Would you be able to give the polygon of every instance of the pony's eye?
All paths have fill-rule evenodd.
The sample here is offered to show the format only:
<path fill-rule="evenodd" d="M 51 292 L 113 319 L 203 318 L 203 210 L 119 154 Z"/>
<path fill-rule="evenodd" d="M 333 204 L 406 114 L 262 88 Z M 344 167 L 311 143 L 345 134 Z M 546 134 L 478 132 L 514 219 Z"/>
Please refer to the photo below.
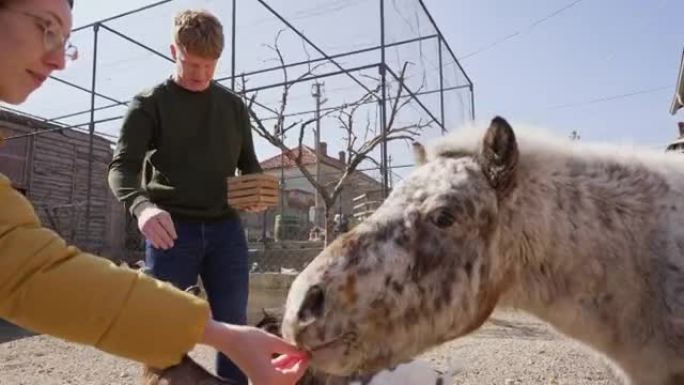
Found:
<path fill-rule="evenodd" d="M 453 225 L 455 221 L 455 217 L 447 210 L 440 210 L 434 214 L 432 218 L 432 222 L 439 228 L 447 228 Z"/>

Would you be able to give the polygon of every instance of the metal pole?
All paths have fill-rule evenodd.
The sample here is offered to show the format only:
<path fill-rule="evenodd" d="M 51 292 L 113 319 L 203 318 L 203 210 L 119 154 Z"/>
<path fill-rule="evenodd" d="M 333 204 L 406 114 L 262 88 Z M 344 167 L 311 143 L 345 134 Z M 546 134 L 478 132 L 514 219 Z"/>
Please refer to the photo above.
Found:
<path fill-rule="evenodd" d="M 170 62 L 175 63 L 175 61 L 170 57 L 136 40 L 131 38 L 120 32 L 103 24 L 99 25 L 104 29 L 121 38 L 129 42 L 154 54 L 159 57 L 164 59 Z"/>
<path fill-rule="evenodd" d="M 93 27 L 107 22 L 116 20 L 121 18 L 127 16 L 141 12 L 173 1 L 175 0 L 163 0 L 158 2 L 147 5 L 140 8 L 136 9 L 123 13 L 88 24 L 73 29 L 72 32 L 73 33 Z"/>
<path fill-rule="evenodd" d="M 242 73 L 240 76 L 249 76 L 276 71 L 280 71 L 285 68 L 289 68 L 303 65 L 316 63 L 330 60 L 325 57 L 315 59 L 311 59 L 295 62 L 285 64 Z M 393 42 L 386 45 L 386 48 L 390 48 L 433 39 L 437 39 L 440 35 L 434 34 L 406 40 Z M 352 51 L 347 51 L 339 54 L 329 55 L 329 58 L 335 59 L 345 57 L 352 56 L 379 50 L 382 46 L 379 45 Z M 220 82 L 228 80 L 236 76 L 226 76 L 215 79 Z M 351 68 L 349 71 L 354 72 Z"/>
<path fill-rule="evenodd" d="M 281 224 L 283 220 L 284 215 L 285 197 L 286 180 L 285 179 L 285 152 L 281 148 L 281 157 L 280 162 L 281 166 L 280 171 L 280 181 L 279 186 L 280 192 L 279 190 L 280 202 L 279 209 Z M 281 131 L 280 139 L 283 144 L 285 140 L 284 133 Z"/>
<path fill-rule="evenodd" d="M 62 125 L 54 128 L 44 129 L 37 131 L 33 131 L 30 133 L 16 135 L 5 138 L 6 141 L 13 140 L 28 137 L 43 135 L 51 133 L 60 133 L 64 135 L 64 130 L 73 130 L 79 132 L 84 132 L 83 127 L 91 125 L 89 122 L 87 123 L 71 125 Z M 97 124 L 109 122 L 123 119 L 125 116 L 118 116 L 116 117 L 96 120 L 94 123 Z M 99 132 L 95 131 L 98 135 L 112 138 L 113 139 L 117 139 L 113 135 L 107 134 L 103 132 Z M 55 126 L 63 123 L 50 123 L 50 125 Z M 44 123 L 48 123 L 47 121 Z"/>
<path fill-rule="evenodd" d="M 308 82 L 319 79 L 336 76 L 341 74 L 345 74 L 349 75 L 353 72 L 357 72 L 379 66 L 378 62 L 357 67 L 322 74 L 296 78 L 296 79 L 278 83 L 273 83 L 263 86 L 241 90 L 241 93 L 251 93 L 268 89 L 276 88 L 303 82 Z"/>
<path fill-rule="evenodd" d="M 403 95 L 398 98 L 392 96 L 388 98 L 388 101 L 393 101 L 402 100 L 408 98 L 416 98 L 419 96 L 432 95 L 439 94 L 440 90 L 438 89 L 428 91 L 424 91 L 416 93 L 410 93 L 407 91 Z M 287 118 L 304 116 L 314 114 L 315 109 L 309 110 L 293 113 L 284 114 L 283 117 Z M 463 86 L 449 87 L 444 88 L 444 92 L 467 89 L 471 89 L 471 85 L 461 85 Z M 326 112 L 339 109 L 339 105 L 334 107 L 329 107 L 321 108 L 321 112 Z M 360 105 L 367 105 L 377 103 L 377 100 L 372 100 L 361 103 Z M 273 116 L 271 117 L 263 118 L 262 121 L 269 121 L 276 120 L 278 116 Z M 433 121 L 437 124 L 441 124 L 437 118 L 433 118 Z"/>
<path fill-rule="evenodd" d="M 46 122 L 56 122 L 63 119 L 75 117 L 86 114 L 89 114 L 91 111 L 90 107 L 89 109 L 75 112 L 51 118 L 46 119 Z M 111 109 L 123 105 L 127 105 L 128 101 L 124 103 L 120 103 L 110 104 L 103 106 L 97 107 L 94 111 L 101 111 Z"/>
<path fill-rule="evenodd" d="M 50 76 L 50 78 L 54 80 L 69 86 L 78 90 L 83 91 L 89 94 L 93 94 L 93 91 L 84 87 L 82 87 L 76 84 L 62 79 L 55 76 Z M 94 95 L 107 100 L 111 101 L 120 105 L 127 105 L 128 103 L 110 97 L 100 93 L 95 92 Z"/>
<path fill-rule="evenodd" d="M 444 134 L 446 130 L 445 113 L 444 87 L 444 69 L 443 64 L 442 41 L 441 35 L 438 40 L 438 47 L 439 65 L 440 101 L 441 124 L 442 126 L 442 134 Z"/>
<path fill-rule="evenodd" d="M 93 165 L 94 143 L 95 121 L 95 100 L 96 96 L 97 64 L 98 46 L 99 24 L 93 24 L 93 30 L 94 34 L 93 49 L 92 77 L 91 94 L 91 109 L 89 131 L 89 148 L 88 167 L 85 214 L 85 228 L 86 240 L 88 247 L 91 247 L 90 242 L 91 201 L 92 195 L 92 181 Z"/>
<path fill-rule="evenodd" d="M 322 89 L 323 83 L 317 82 L 313 84 L 312 91 L 312 95 L 315 99 L 316 102 L 315 117 L 316 124 L 315 129 L 315 139 L 314 137 L 315 147 L 316 162 L 315 165 L 315 176 L 316 182 L 319 186 L 321 183 L 321 142 L 320 113 L 322 101 Z M 314 222 L 317 226 L 321 226 L 321 197 L 317 190 L 315 193 L 315 215 Z"/>
<path fill-rule="evenodd" d="M 268 242 L 266 242 L 267 234 L 267 221 L 268 209 L 264 211 L 262 215 L 262 231 L 261 238 L 264 245 Z"/>
<path fill-rule="evenodd" d="M 380 67 L 381 85 L 381 98 L 380 102 L 381 114 L 381 125 L 382 133 L 381 156 L 382 190 L 383 197 L 387 197 L 389 193 L 388 167 L 387 122 L 387 81 L 386 74 L 387 70 L 386 59 L 385 20 L 385 4 L 384 0 L 380 0 L 380 19 L 381 51 L 381 63 Z"/>
<path fill-rule="evenodd" d="M 471 101 L 471 120 L 475 121 L 475 105 L 474 88 L 472 84 L 472 82 L 469 88 L 470 89 Z"/>
<path fill-rule="evenodd" d="M 375 95 L 373 91 L 368 88 L 365 84 L 348 72 L 347 73 L 345 69 L 340 63 L 336 61 L 309 39 L 303 32 L 298 29 L 286 19 L 272 8 L 265 0 L 256 0 L 264 7 L 310 46 L 334 65 L 339 69 L 345 72 L 346 75 L 358 84 L 367 92 L 370 94 Z"/>
<path fill-rule="evenodd" d="M 231 62 L 231 88 L 234 92 L 235 89 L 236 71 L 236 15 L 237 9 L 236 0 L 233 0 L 232 5 L 232 39 Z"/>
<path fill-rule="evenodd" d="M 433 122 L 440 123 L 439 119 L 436 117 L 434 115 L 417 96 L 417 94 L 412 91 L 402 80 L 390 67 L 386 67 L 386 71 L 395 79 L 399 82 L 398 86 L 403 88 L 407 94 L 411 96 L 411 97 L 425 112 L 432 120 L 430 121 Z"/>
<path fill-rule="evenodd" d="M 392 168 L 392 158 L 393 157 L 389 156 L 388 161 L 388 169 L 389 177 L 390 187 L 393 187 L 394 185 L 393 175 Z"/>
<path fill-rule="evenodd" d="M 470 78 L 458 60 L 451 47 L 447 41 L 442 37 L 444 36 L 441 31 L 437 24 L 434 20 L 431 14 L 425 5 L 423 0 L 417 0 L 422 8 L 430 21 L 433 27 L 437 33 L 442 39 L 445 47 L 450 55 L 457 65 L 469 84 L 474 84 Z"/>

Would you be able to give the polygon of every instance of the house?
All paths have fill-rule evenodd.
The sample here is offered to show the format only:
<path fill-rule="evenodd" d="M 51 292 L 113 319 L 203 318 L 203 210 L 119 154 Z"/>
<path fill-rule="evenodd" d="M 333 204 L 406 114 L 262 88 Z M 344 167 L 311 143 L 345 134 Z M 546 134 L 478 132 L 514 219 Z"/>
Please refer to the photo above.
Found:
<path fill-rule="evenodd" d="M 671 114 L 674 115 L 676 114 L 678 110 L 684 107 L 684 53 L 683 51 L 679 70 L 677 83 L 675 93 L 670 111 Z"/>
<path fill-rule="evenodd" d="M 59 126 L 21 113 L 0 109 L 0 135 L 8 139 L 0 144 L 0 172 L 10 179 L 13 186 L 30 200 L 43 224 L 59 233 L 68 243 L 73 244 L 84 250 L 117 259 L 121 258 L 124 251 L 124 230 L 126 219 L 123 207 L 112 195 L 107 185 L 107 167 L 112 158 L 112 143 L 98 135 L 93 138 L 94 151 L 91 159 L 89 152 L 89 134 L 69 129 L 55 131 Z M 90 161 L 92 165 L 90 220 L 87 225 L 85 219 L 88 173 Z"/>
<path fill-rule="evenodd" d="M 672 142 L 666 147 L 666 151 L 670 152 L 668 151 L 684 152 L 684 122 L 680 122 L 678 123 L 679 131 L 679 138 Z"/>
<path fill-rule="evenodd" d="M 670 112 L 674 116 L 684 105 L 684 53 L 683 51 L 679 70 L 675 93 L 671 107 Z M 679 133 L 679 137 L 666 147 L 666 151 L 671 151 L 684 152 L 684 122 L 678 122 Z"/>
<path fill-rule="evenodd" d="M 273 235 L 277 215 L 283 214 L 281 221 L 286 218 L 292 223 L 297 222 L 295 226 L 299 228 L 297 238 L 305 238 L 312 225 L 313 210 L 315 203 L 315 189 L 287 154 L 280 154 L 260 162 L 261 166 L 265 173 L 277 176 L 281 180 L 282 188 L 282 206 L 270 210 L 263 216 L 248 214 L 243 215 L 244 224 L 250 234 L 250 238 L 259 238 L 264 235 Z M 340 213 L 351 217 L 353 210 L 353 198 L 368 192 L 374 192 L 382 190 L 382 183 L 359 170 L 349 176 L 335 205 L 332 209 L 334 213 Z M 338 182 L 346 167 L 345 152 L 340 152 L 337 157 L 330 157 L 327 152 L 327 143 L 321 142 L 321 149 L 320 168 L 321 181 L 332 189 Z M 310 173 L 315 176 L 317 159 L 315 150 L 305 146 L 301 150 L 297 149 L 290 150 L 290 154 L 294 157 L 301 156 L 302 162 Z M 261 232 L 258 236 L 254 234 Z"/>

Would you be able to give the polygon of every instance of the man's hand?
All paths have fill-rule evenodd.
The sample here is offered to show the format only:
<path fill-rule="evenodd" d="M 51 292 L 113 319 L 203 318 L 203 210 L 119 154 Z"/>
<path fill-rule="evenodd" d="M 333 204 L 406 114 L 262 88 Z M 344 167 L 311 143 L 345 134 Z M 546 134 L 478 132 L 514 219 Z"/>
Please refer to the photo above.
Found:
<path fill-rule="evenodd" d="M 249 206 L 248 206 L 244 208 L 244 211 L 250 213 L 259 213 L 265 211 L 268 207 L 267 205 L 261 204 L 257 204 Z"/>
<path fill-rule="evenodd" d="M 168 250 L 174 246 L 174 242 L 177 238 L 175 227 L 172 219 L 169 213 L 153 205 L 149 205 L 141 210 L 138 219 L 138 227 L 141 232 L 152 244 L 155 248 L 159 249 Z"/>
<path fill-rule="evenodd" d="M 281 339 L 262 330 L 249 326 L 240 326 L 225 324 L 210 320 L 205 328 L 202 343 L 213 347 L 223 353 L 239 366 L 251 381 L 252 385 L 294 385 L 303 375 L 308 367 L 309 359 L 308 355 Z M 273 354 L 278 354 L 279 358 L 273 359 Z"/>

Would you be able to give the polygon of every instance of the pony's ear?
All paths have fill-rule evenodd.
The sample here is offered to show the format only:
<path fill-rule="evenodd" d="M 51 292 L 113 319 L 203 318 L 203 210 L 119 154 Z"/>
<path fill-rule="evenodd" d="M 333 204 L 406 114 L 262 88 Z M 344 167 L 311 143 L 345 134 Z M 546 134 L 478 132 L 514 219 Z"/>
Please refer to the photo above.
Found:
<path fill-rule="evenodd" d="M 491 186 L 497 191 L 497 195 L 504 196 L 515 186 L 515 177 L 519 153 L 515 135 L 512 128 L 506 120 L 498 116 L 492 120 L 484 137 L 479 158 L 483 171 Z"/>
<path fill-rule="evenodd" d="M 423 165 L 427 162 L 427 158 L 426 151 L 424 147 L 421 143 L 417 142 L 413 142 L 412 144 L 414 156 L 414 159 L 417 166 L 419 166 Z"/>

